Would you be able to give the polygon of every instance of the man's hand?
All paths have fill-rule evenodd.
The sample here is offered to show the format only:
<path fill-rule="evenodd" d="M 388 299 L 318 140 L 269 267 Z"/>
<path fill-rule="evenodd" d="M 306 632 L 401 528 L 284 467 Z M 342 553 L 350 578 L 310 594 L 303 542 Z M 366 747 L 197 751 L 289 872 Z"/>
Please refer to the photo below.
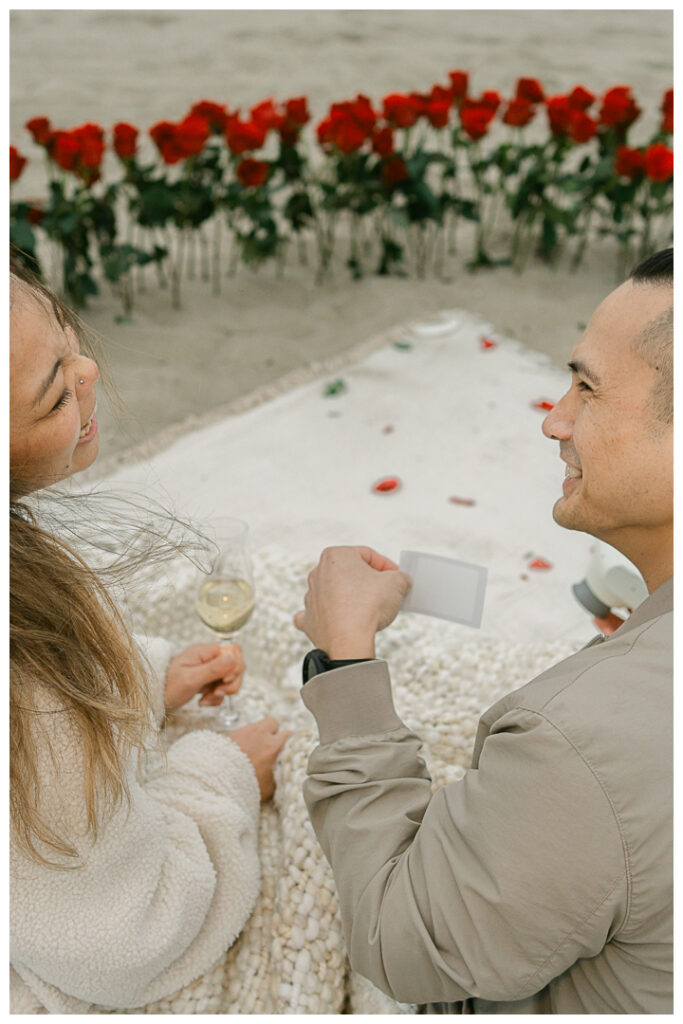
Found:
<path fill-rule="evenodd" d="M 318 566 L 308 576 L 309 589 L 305 597 L 305 609 L 296 613 L 294 623 L 296 627 L 306 633 L 315 646 L 325 651 L 332 660 L 351 658 L 375 658 L 374 641 L 375 633 L 390 624 L 397 614 L 403 599 L 410 588 L 410 578 L 399 570 L 395 563 L 367 547 L 334 547 L 323 550 Z"/>
<path fill-rule="evenodd" d="M 273 796 L 275 785 L 273 772 L 275 761 L 282 748 L 291 735 L 292 731 L 280 730 L 278 721 L 270 716 L 259 721 L 247 724 L 229 733 L 229 738 L 245 752 L 251 761 L 257 777 L 262 802 Z"/>
<path fill-rule="evenodd" d="M 245 667 L 240 644 L 223 646 L 218 643 L 198 643 L 190 646 L 172 658 L 166 675 L 164 700 L 167 713 L 178 709 L 198 693 L 202 693 L 200 705 L 216 706 L 221 704 L 225 695 L 236 693 L 240 688 Z"/>

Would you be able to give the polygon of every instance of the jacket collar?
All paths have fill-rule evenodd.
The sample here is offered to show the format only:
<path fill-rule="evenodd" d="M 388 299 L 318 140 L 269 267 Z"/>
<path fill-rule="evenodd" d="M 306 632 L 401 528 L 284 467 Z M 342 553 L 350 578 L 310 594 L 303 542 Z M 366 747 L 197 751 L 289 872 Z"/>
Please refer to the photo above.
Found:
<path fill-rule="evenodd" d="M 611 636 L 615 637 L 620 636 L 631 630 L 640 626 L 647 621 L 661 616 L 673 610 L 673 575 L 662 584 L 636 608 L 622 626 L 617 629 Z"/>

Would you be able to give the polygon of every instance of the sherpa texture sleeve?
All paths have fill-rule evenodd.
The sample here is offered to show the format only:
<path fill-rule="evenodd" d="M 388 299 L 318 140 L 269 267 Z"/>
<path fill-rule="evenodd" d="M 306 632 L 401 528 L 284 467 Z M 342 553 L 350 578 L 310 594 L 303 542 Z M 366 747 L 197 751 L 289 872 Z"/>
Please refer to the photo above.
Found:
<path fill-rule="evenodd" d="M 150 696 L 155 723 L 159 729 L 165 720 L 165 680 L 170 661 L 175 652 L 174 645 L 165 638 L 157 636 L 153 637 L 141 634 L 134 634 L 133 639 L 144 658 L 149 668 Z"/>
<path fill-rule="evenodd" d="M 11 964 L 48 1012 L 86 1012 L 91 1005 L 115 1009 L 137 1008 L 170 995 L 208 970 L 236 939 L 255 904 L 260 884 L 258 848 L 259 788 L 250 760 L 229 737 L 205 730 L 184 735 L 168 749 L 167 769 L 142 784 L 133 763 L 129 767 L 130 803 L 103 817 L 96 842 L 86 835 L 83 790 L 84 761 L 80 738 L 67 713 L 53 707 L 41 716 L 46 739 L 54 747 L 54 761 L 46 753 L 40 765 L 40 806 L 48 822 L 75 842 L 79 866 L 60 871 L 38 864 L 12 845 L 11 928 Z"/>

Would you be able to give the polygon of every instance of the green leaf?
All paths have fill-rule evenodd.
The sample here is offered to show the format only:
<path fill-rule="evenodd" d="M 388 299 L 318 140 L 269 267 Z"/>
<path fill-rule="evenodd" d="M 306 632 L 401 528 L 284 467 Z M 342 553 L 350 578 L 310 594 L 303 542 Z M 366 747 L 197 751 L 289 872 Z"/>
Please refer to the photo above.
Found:
<path fill-rule="evenodd" d="M 343 379 L 340 378 L 326 384 L 324 391 L 324 397 L 333 397 L 342 394 L 347 391 L 347 385 Z"/>

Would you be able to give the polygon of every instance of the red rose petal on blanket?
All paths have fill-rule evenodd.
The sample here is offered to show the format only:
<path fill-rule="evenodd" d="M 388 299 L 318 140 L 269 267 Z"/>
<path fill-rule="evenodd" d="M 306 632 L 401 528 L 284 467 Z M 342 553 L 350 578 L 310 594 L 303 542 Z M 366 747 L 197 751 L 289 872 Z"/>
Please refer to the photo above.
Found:
<path fill-rule="evenodd" d="M 372 485 L 372 489 L 375 493 L 382 494 L 394 492 L 402 486 L 400 479 L 398 477 L 388 476 L 390 477 L 381 478 Z"/>
<path fill-rule="evenodd" d="M 539 570 L 547 570 L 553 568 L 551 563 L 542 558 L 537 558 L 529 564 L 529 568 Z"/>
<path fill-rule="evenodd" d="M 464 498 L 456 496 L 450 496 L 448 502 L 453 504 L 465 506 L 474 506 L 476 503 L 474 499 L 468 498 Z"/>
<path fill-rule="evenodd" d="M 554 403 L 553 403 L 546 399 L 540 399 L 535 402 L 531 403 L 532 408 L 536 409 L 540 411 L 551 411 L 554 407 Z"/>
<path fill-rule="evenodd" d="M 393 433 L 395 429 L 393 425 L 388 425 L 383 428 L 382 433 L 386 435 Z"/>
<path fill-rule="evenodd" d="M 481 348 L 484 350 L 488 350 L 497 347 L 497 342 L 487 338 L 481 338 L 480 341 Z"/>

